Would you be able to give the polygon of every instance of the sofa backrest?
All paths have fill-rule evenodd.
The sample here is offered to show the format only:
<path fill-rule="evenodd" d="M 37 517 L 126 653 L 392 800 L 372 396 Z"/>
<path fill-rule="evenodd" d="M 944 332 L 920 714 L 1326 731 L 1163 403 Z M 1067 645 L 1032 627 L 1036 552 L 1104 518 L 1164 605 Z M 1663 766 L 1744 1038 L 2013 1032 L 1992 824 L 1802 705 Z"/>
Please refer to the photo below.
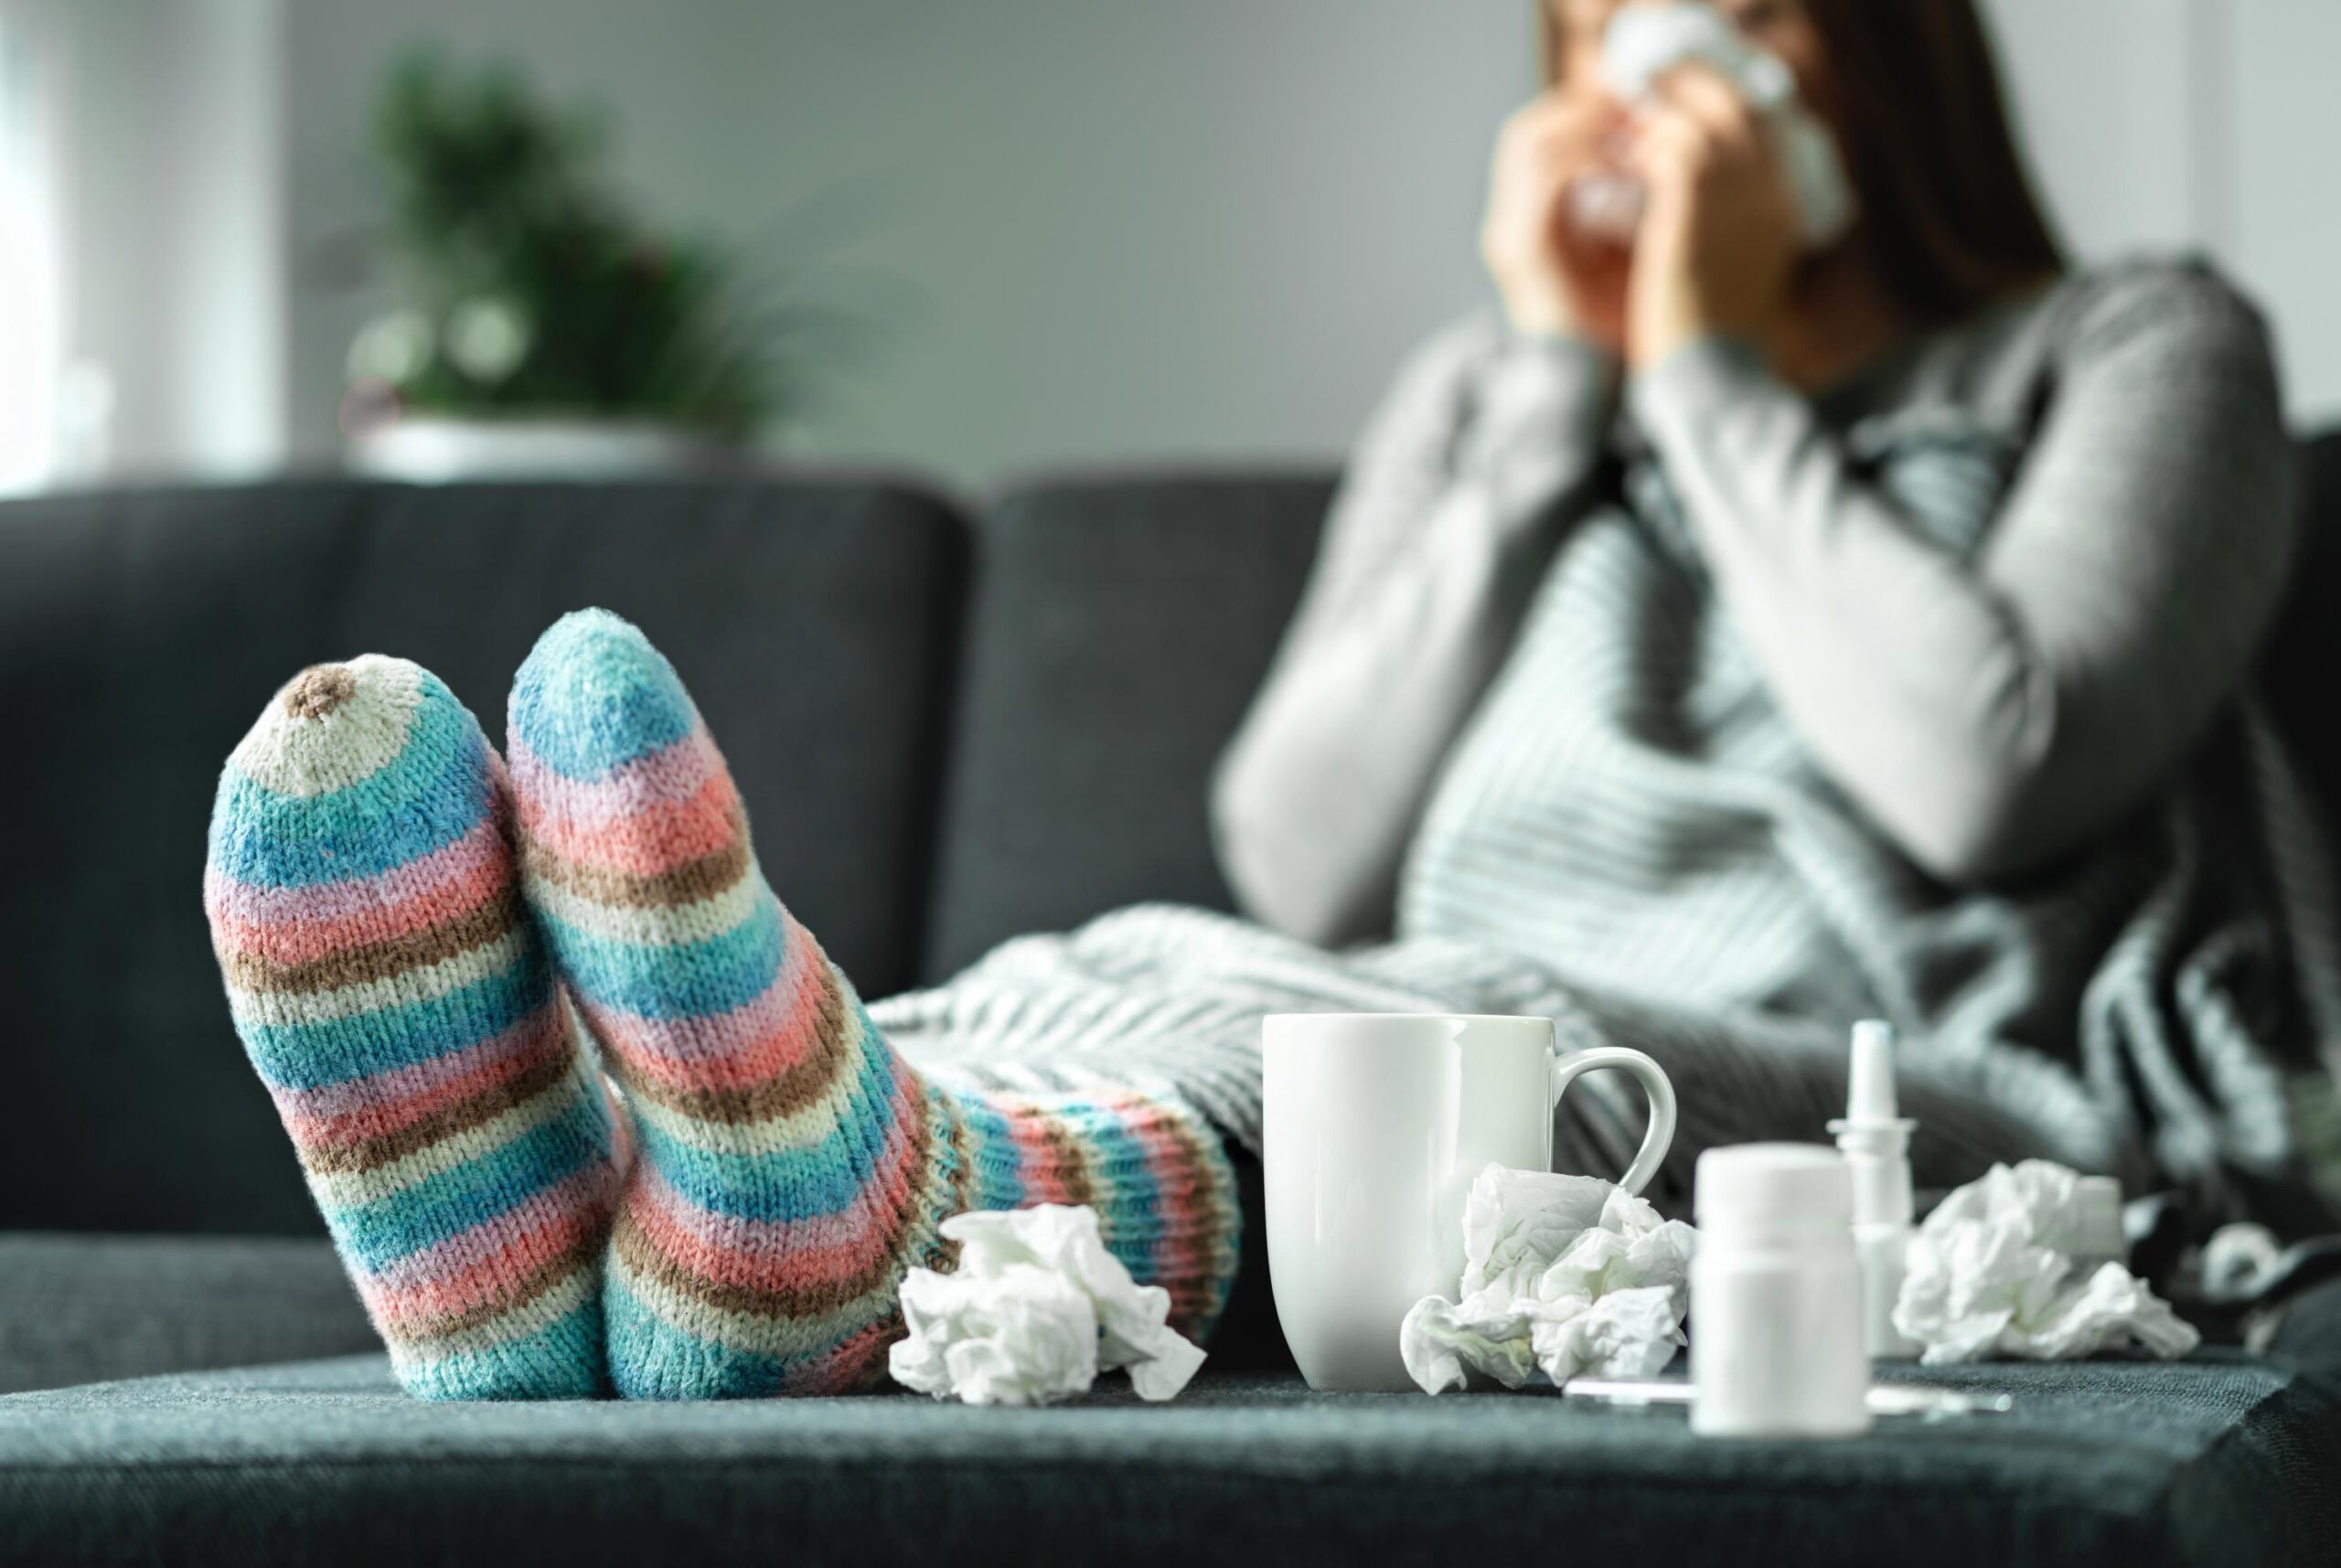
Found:
<path fill-rule="evenodd" d="M 499 740 L 507 682 L 538 631 L 565 609 L 599 603 L 637 620 L 675 661 L 724 744 L 775 884 L 869 996 L 948 976 L 1001 940 L 1151 898 L 1229 908 L 1205 826 L 1209 771 L 1265 670 L 1312 559 L 1332 475 L 1184 474 L 1045 479 L 1002 491 L 974 525 L 920 488 L 843 478 L 604 487 L 517 485 L 420 489 L 335 482 L 80 496 L 0 504 L 0 705 L 12 743 L 0 757 L 0 805 L 19 826 L 0 865 L 0 960 L 13 1136 L 0 1141 L 0 1227 L 301 1232 L 317 1228 L 288 1147 L 230 1032 L 198 907 L 201 842 L 219 763 L 276 687 L 303 664 L 371 649 L 413 656 L 441 673 Z M 2307 445 L 2308 549 L 2265 667 L 2268 692 L 2324 803 L 2341 802 L 2341 731 L 2331 712 L 2341 637 L 2341 435 Z"/>
<path fill-rule="evenodd" d="M 873 995 L 914 979 L 963 587 L 966 524 L 934 496 L 893 484 L 806 481 L 624 485 L 499 485 L 425 489 L 339 482 L 76 496 L 0 506 L 0 702 L 12 742 L 0 773 L 0 811 L 16 824 L 0 878 L 11 1136 L 0 1139 L 0 1228 L 311 1231 L 317 1224 L 273 1113 L 232 1037 L 199 907 L 207 816 L 220 763 L 279 685 L 305 664 L 373 650 L 413 657 L 443 676 L 500 745 L 508 679 L 539 632 L 566 609 L 601 603 L 638 622 L 676 663 L 722 741 L 756 826 L 756 848 L 794 908 Z"/>
<path fill-rule="evenodd" d="M 975 590 L 925 970 L 930 981 L 946 976 L 1010 935 L 1064 928 L 1133 901 L 1160 898 L 1224 910 L 1233 905 L 1206 835 L 1206 791 L 1214 761 L 1257 687 L 1308 573 L 1335 477 L 1327 472 L 1245 476 L 1191 472 L 1036 481 L 1006 490 L 978 514 Z M 2302 443 L 2302 544 L 2286 602 L 2261 665 L 2261 688 L 2322 813 L 2341 843 L 2341 431 Z"/>
<path fill-rule="evenodd" d="M 2341 431 L 2304 442 L 2302 452 L 2302 538 L 2285 607 L 2261 662 L 2261 681 L 2277 725 L 2301 763 L 2314 795 L 2341 838 Z"/>
<path fill-rule="evenodd" d="M 1007 937 L 1065 928 L 1106 910 L 1150 899 L 1233 908 L 1207 833 L 1206 790 L 1211 768 L 1257 687 L 1296 601 L 1314 551 L 1332 479 L 1325 474 L 1186 474 L 1047 478 L 1004 490 L 978 516 L 974 589 L 925 965 L 928 979 L 946 977 Z"/>

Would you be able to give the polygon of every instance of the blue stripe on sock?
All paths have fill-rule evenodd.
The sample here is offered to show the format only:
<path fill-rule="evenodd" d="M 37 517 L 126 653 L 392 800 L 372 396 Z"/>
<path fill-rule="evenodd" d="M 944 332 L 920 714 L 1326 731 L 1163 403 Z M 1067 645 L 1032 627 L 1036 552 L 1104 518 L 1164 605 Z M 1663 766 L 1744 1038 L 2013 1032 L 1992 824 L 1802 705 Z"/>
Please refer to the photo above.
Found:
<path fill-rule="evenodd" d="M 819 1142 L 767 1153 L 718 1153 L 677 1140 L 643 1117 L 636 1119 L 640 1152 L 681 1197 L 705 1211 L 749 1220 L 773 1221 L 817 1218 L 842 1212 L 863 1192 L 882 1157 L 895 1118 L 892 1099 L 893 1061 L 889 1047 L 867 1051 L 842 1108 L 840 1119 Z"/>
<path fill-rule="evenodd" d="M 770 988 L 786 958 L 786 940 L 778 901 L 765 889 L 755 901 L 751 914 L 732 930 L 702 941 L 665 944 L 635 944 L 599 936 L 562 921 L 540 907 L 534 911 L 569 984 L 595 1005 L 646 1019 L 665 1020 L 713 1017 L 735 1011 L 762 997 Z"/>
<path fill-rule="evenodd" d="M 1081 1137 L 1111 1170 L 1110 1178 L 1093 1184 L 1102 1189 L 1093 1200 L 1099 1211 L 1108 1250 L 1123 1262 L 1138 1284 L 1151 1283 L 1157 1272 L 1153 1248 L 1160 1234 L 1158 1183 L 1143 1146 L 1116 1115 L 1104 1108 L 1083 1104 L 1064 1106 L 1067 1118 L 1078 1118 Z"/>
<path fill-rule="evenodd" d="M 541 635 L 516 677 L 508 710 L 511 729 L 540 761 L 568 778 L 597 780 L 627 763 L 671 746 L 693 731 L 693 709 L 673 668 L 636 627 L 606 611 L 588 610 L 565 616 Z"/>
<path fill-rule="evenodd" d="M 382 769 L 346 789 L 309 797 L 278 795 L 231 769 L 224 774 L 209 828 L 208 850 L 212 866 L 237 881 L 260 888 L 296 888 L 372 878 L 445 847 L 469 832 L 489 813 L 492 787 L 486 743 L 465 709 L 442 687 L 436 699 L 427 692 L 403 751 Z"/>
<path fill-rule="evenodd" d="M 865 1322 L 848 1325 L 818 1346 L 810 1356 L 795 1360 L 742 1350 L 701 1339 L 665 1320 L 626 1287 L 620 1269 L 613 1267 L 607 1275 L 604 1312 L 611 1378 L 621 1398 L 707 1399 L 768 1397 L 789 1392 L 792 1379 L 827 1358 L 843 1341 L 868 1326 Z M 882 1295 L 871 1303 L 871 1322 L 893 1307 Z"/>
<path fill-rule="evenodd" d="M 263 1079 L 273 1087 L 305 1090 L 349 1081 L 433 1060 L 511 1029 L 551 1000 L 551 973 L 541 952 L 530 948 L 504 970 L 436 997 L 321 1022 L 270 1025 L 248 1020 L 239 1027 L 250 1058 Z"/>
<path fill-rule="evenodd" d="M 1006 1115 L 983 1097 L 953 1093 L 951 1097 L 970 1131 L 969 1146 L 976 1176 L 976 1184 L 970 1208 L 989 1211 L 1011 1210 L 1023 1206 L 1026 1191 L 1011 1124 Z"/>
<path fill-rule="evenodd" d="M 424 1179 L 373 1202 L 326 1212 L 329 1226 L 344 1254 L 369 1274 L 379 1275 L 395 1263 L 449 1240 L 512 1210 L 531 1196 L 563 1180 L 602 1157 L 598 1108 L 581 1097 L 560 1116 L 474 1158 Z"/>
<path fill-rule="evenodd" d="M 398 1368 L 401 1383 L 413 1398 L 437 1401 L 593 1398 L 608 1392 L 601 1292 L 594 1289 L 578 1307 L 532 1333 L 486 1349 L 434 1359 L 408 1361 Z"/>

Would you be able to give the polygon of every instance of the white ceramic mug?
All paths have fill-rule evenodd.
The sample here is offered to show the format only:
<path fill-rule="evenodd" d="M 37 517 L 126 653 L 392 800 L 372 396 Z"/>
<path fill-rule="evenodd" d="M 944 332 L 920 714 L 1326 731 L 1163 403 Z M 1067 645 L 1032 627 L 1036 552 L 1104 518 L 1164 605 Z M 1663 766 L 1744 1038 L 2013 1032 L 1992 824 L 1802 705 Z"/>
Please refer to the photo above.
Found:
<path fill-rule="evenodd" d="M 1308 1382 L 1318 1390 L 1410 1390 L 1397 1343 L 1404 1315 L 1425 1295 L 1457 1296 L 1463 1266 L 1462 1211 L 1471 1182 L 1489 1163 L 1543 1171 L 1551 1168 L 1554 1110 L 1566 1086 L 1585 1072 L 1612 1067 L 1632 1073 L 1650 1100 L 1649 1131 L 1620 1186 L 1638 1193 L 1655 1172 L 1673 1138 L 1676 1103 L 1667 1075 L 1648 1055 L 1617 1047 L 1557 1056 L 1553 1021 L 1542 1018 L 1396 1014 L 1276 1014 L 1264 1019 L 1264 1178 L 1272 1288 L 1283 1332 Z"/>

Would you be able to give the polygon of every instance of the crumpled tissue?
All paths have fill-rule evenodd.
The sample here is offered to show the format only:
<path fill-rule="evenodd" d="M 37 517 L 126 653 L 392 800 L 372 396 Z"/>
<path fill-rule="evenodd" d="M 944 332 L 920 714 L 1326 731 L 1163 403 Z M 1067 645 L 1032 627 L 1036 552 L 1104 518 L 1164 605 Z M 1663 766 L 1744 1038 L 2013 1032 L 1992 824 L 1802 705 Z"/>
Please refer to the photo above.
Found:
<path fill-rule="evenodd" d="M 1851 226 L 1856 200 L 1833 137 L 1821 119 L 1799 99 L 1795 74 L 1780 57 L 1752 44 L 1740 26 L 1711 4 L 1619 6 L 1607 25 L 1600 54 L 1601 73 L 1619 101 L 1632 103 L 1651 100 L 1662 75 L 1689 61 L 1702 64 L 1728 80 L 1746 101 L 1766 116 L 1780 166 L 1797 200 L 1801 237 L 1810 249 L 1831 244 Z M 1579 180 L 1577 189 L 1592 196 L 1591 218 L 1597 229 L 1630 229 L 1639 219 L 1640 200 L 1601 189 L 1615 181 Z"/>
<path fill-rule="evenodd" d="M 1682 1343 L 1688 1264 L 1697 1238 L 1691 1225 L 1662 1219 L 1648 1202 L 1597 1178 L 1520 1170 L 1491 1164 L 1475 1179 L 1467 1200 L 1463 1226 L 1466 1263 L 1458 1303 L 1429 1296 L 1409 1311 L 1401 1327 L 1401 1356 L 1415 1382 L 1433 1394 L 1467 1384 L 1467 1366 L 1513 1390 L 1540 1378 L 1557 1385 L 1577 1375 L 1649 1376 L 1663 1369 Z"/>
<path fill-rule="evenodd" d="M 951 1274 L 915 1268 L 905 1277 L 899 1296 L 909 1336 L 890 1348 L 889 1369 L 895 1381 L 940 1399 L 955 1396 L 970 1404 L 1042 1404 L 1086 1392 L 1101 1371 L 1128 1368 L 1135 1392 L 1148 1401 L 1168 1400 L 1183 1389 L 1205 1358 L 1203 1351 L 1167 1326 L 1170 1295 L 1159 1286 L 1140 1286 L 1102 1242 L 1094 1208 L 1043 1205 L 1017 1211 L 965 1212 L 943 1221 L 940 1233 L 960 1245 L 957 1267 Z"/>
<path fill-rule="evenodd" d="M 2164 1360 L 2184 1356 L 2199 1343 L 2200 1334 L 2117 1261 L 2083 1269 L 2073 1253 L 2083 1226 L 2076 1171 L 2046 1160 L 2026 1160 L 2014 1167 L 1995 1165 L 1984 1177 L 1951 1192 L 1912 1236 L 1893 1320 L 1899 1331 L 1922 1345 L 1921 1362 L 1936 1365 L 1994 1358 L 2065 1360 L 2133 1345 Z"/>

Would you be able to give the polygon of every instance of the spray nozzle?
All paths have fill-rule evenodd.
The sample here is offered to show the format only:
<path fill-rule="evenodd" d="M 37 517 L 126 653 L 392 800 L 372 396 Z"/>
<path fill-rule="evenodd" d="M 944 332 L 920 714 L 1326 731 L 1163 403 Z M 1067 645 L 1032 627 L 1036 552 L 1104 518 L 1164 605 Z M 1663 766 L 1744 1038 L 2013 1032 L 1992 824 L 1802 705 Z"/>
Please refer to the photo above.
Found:
<path fill-rule="evenodd" d="M 1918 1349 L 1894 1324 L 1892 1315 L 1900 1293 L 1905 1269 L 1904 1255 L 1915 1211 L 1908 1146 L 1916 1122 L 1899 1115 L 1891 1027 L 1880 1019 L 1856 1022 L 1852 1031 L 1846 1115 L 1828 1124 L 1850 1172 L 1853 1194 L 1852 1220 L 1864 1273 L 1865 1344 L 1872 1356 L 1908 1356 Z"/>
<path fill-rule="evenodd" d="M 1847 1105 L 1843 1125 L 1856 1126 L 1907 1124 L 1898 1113 L 1893 1051 L 1894 1035 L 1891 1027 L 1882 1020 L 1869 1019 L 1855 1023 L 1852 1035 Z"/>
<path fill-rule="evenodd" d="M 1855 1170 L 1855 1223 L 1908 1224 L 1912 1209 L 1908 1147 L 1915 1121 L 1898 1115 L 1891 1027 L 1880 1020 L 1864 1020 L 1855 1026 L 1852 1040 L 1846 1116 L 1827 1124 Z"/>

